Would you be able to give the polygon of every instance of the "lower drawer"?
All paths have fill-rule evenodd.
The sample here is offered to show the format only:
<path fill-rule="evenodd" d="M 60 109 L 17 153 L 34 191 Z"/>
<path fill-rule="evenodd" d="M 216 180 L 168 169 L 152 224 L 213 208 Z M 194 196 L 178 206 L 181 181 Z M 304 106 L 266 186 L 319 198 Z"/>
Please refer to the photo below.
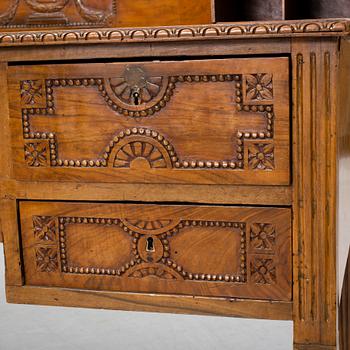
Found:
<path fill-rule="evenodd" d="M 202 296 L 283 300 L 291 300 L 292 283 L 291 272 L 291 212 L 289 208 L 208 206 L 196 205 L 158 205 L 52 202 L 20 202 L 21 234 L 26 285 L 99 290 L 155 293 Z"/>

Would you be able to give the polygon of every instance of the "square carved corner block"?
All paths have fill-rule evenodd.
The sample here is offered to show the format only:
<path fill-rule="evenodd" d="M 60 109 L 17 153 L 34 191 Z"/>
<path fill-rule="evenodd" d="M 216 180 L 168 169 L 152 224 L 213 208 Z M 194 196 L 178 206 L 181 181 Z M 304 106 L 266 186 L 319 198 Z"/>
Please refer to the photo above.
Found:
<path fill-rule="evenodd" d="M 337 312 L 342 273 L 341 256 L 347 243 L 348 231 L 347 215 L 349 174 L 350 132 L 349 78 L 350 74 L 350 23 L 346 20 L 317 20 L 310 22 L 234 23 L 156 28 L 67 29 L 0 33 L 0 126 L 0 213 L 6 261 L 6 280 L 7 300 L 14 303 L 232 316 L 294 321 L 294 350 L 335 350 L 337 346 Z"/>

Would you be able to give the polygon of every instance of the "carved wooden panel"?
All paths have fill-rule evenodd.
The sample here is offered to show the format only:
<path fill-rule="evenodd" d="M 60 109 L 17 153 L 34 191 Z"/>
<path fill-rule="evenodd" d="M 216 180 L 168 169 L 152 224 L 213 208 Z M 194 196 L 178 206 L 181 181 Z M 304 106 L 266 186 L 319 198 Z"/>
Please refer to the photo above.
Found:
<path fill-rule="evenodd" d="M 0 4 L 0 26 L 7 29 L 12 28 L 55 27 L 70 26 L 68 27 L 85 26 L 91 27 L 102 26 L 139 26 L 207 23 L 211 23 L 211 13 L 210 0 L 197 0 L 195 3 L 191 4 L 184 0 L 168 0 L 165 6 L 163 1 L 157 0 L 153 0 L 151 5 L 148 0 L 136 0 L 132 1 L 124 0 L 2 0 Z"/>
<path fill-rule="evenodd" d="M 133 205 L 24 202 L 20 205 L 22 243 L 26 284 L 38 286 L 49 286 L 105 290 L 178 294 L 189 295 L 291 300 L 291 216 L 290 209 L 235 207 Z"/>
<path fill-rule="evenodd" d="M 160 183 L 273 184 L 289 184 L 289 109 L 288 58 L 256 58 L 169 62 L 156 62 L 19 66 L 9 68 L 10 103 L 15 171 L 17 179 L 100 181 L 145 183 L 152 182 Z"/>

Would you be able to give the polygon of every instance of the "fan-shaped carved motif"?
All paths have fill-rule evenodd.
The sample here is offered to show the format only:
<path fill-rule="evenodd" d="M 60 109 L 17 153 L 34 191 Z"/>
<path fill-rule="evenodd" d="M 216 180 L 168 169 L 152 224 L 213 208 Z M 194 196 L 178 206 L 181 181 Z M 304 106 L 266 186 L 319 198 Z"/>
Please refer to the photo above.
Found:
<path fill-rule="evenodd" d="M 163 107 L 170 98 L 166 96 L 169 95 L 171 90 L 168 86 L 170 78 L 161 76 L 152 76 L 147 74 L 142 68 L 133 66 L 125 69 L 123 76 L 106 79 L 106 92 L 113 103 L 120 108 L 121 113 L 139 112 L 141 116 L 146 116 L 153 113 L 159 108 Z"/>
<path fill-rule="evenodd" d="M 122 146 L 116 154 L 113 164 L 114 168 L 127 168 L 132 167 L 132 163 L 136 161 L 141 161 L 146 160 L 150 168 L 166 168 L 167 166 L 166 161 L 160 149 L 156 146 L 149 142 L 145 141 L 133 141 Z"/>
<path fill-rule="evenodd" d="M 109 166 L 115 168 L 132 168 L 136 169 L 169 168 L 173 168 L 173 161 L 176 162 L 177 158 L 172 145 L 159 134 L 148 130 L 150 135 L 145 136 L 145 130 L 135 130 L 135 134 L 126 135 L 126 133 L 121 132 L 122 136 L 117 137 L 117 142 L 114 142 L 113 148 L 109 152 Z"/>
<path fill-rule="evenodd" d="M 180 222 L 180 220 L 153 220 L 131 219 L 122 219 L 123 224 L 133 231 L 137 232 L 141 234 L 149 234 L 156 235 L 164 233 L 171 230 L 177 226 Z"/>
<path fill-rule="evenodd" d="M 155 278 L 167 280 L 183 280 L 183 277 L 181 275 L 170 268 L 166 266 L 159 264 L 142 264 L 140 265 L 136 265 L 133 269 L 129 270 L 128 277 L 139 278 Z"/>

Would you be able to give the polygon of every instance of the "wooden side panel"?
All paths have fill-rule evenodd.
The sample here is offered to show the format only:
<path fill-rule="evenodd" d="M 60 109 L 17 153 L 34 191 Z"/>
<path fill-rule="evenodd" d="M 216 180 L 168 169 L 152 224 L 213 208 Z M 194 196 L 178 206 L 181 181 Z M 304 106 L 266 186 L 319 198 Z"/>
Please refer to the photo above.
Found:
<path fill-rule="evenodd" d="M 8 104 L 7 63 L 0 62 L 0 98 L 1 108 L 0 121 L 1 125 L 0 130 L 0 190 L 0 221 L 1 225 L 0 230 L 0 241 L 3 240 L 4 244 L 4 252 L 6 260 L 6 284 L 18 286 L 23 285 L 20 256 L 20 248 L 17 221 L 17 212 L 16 201 L 6 191 L 5 181 L 9 180 L 13 175 L 12 169 L 10 131 L 10 120 Z"/>
<path fill-rule="evenodd" d="M 23 180 L 48 180 L 94 182 L 225 184 L 237 184 L 288 185 L 290 181 L 289 164 L 289 91 L 288 58 L 255 58 L 168 62 L 154 62 L 31 66 L 10 67 L 9 72 L 11 125 L 12 129 L 15 178 Z"/>
<path fill-rule="evenodd" d="M 337 168 L 336 149 L 336 98 L 338 55 L 337 50 L 337 40 L 294 40 L 292 45 L 294 101 L 293 123 L 294 129 L 294 271 L 294 293 L 295 349 L 336 349 L 336 316 L 337 312 L 336 279 L 336 177 Z"/>
<path fill-rule="evenodd" d="M 132 1 L 124 0 L 50 0 L 46 1 L 36 0 L 2 0 L 0 6 L 0 25 L 4 28 L 25 28 L 32 29 L 38 27 L 74 27 L 78 26 L 91 27 L 115 27 L 164 25 L 187 24 L 203 24 L 211 22 L 211 0 L 198 0 L 194 2 L 185 0 L 167 0 L 166 2 L 158 0 L 136 0 Z"/>
<path fill-rule="evenodd" d="M 140 292 L 218 297 L 234 297 L 288 301 L 291 297 L 291 216 L 290 209 L 266 208 L 190 206 L 176 206 L 100 204 L 21 202 L 20 206 L 24 264 L 26 285 L 113 291 Z"/>

